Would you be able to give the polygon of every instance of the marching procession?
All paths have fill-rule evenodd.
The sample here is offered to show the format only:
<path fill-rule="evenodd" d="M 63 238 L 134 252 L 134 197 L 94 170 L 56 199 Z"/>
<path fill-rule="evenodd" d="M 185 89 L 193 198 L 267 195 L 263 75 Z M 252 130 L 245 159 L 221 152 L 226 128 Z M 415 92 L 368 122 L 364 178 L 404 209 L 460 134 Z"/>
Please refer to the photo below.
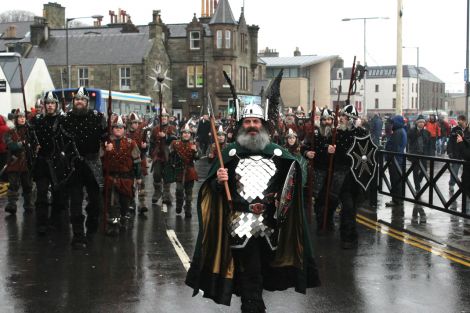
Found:
<path fill-rule="evenodd" d="M 7 122 L 8 130 L 4 137 L 8 152 L 8 158 L 2 172 L 7 175 L 9 183 L 5 213 L 16 215 L 21 191 L 24 214 L 36 213 L 36 233 L 40 236 L 71 226 L 71 244 L 74 249 L 87 249 L 102 225 L 103 233 L 111 238 L 126 233 L 135 215 L 151 214 L 160 203 L 168 208 L 175 206 L 175 214 L 190 220 L 196 212 L 199 220 L 199 232 L 194 254 L 185 282 L 197 293 L 202 290 L 204 296 L 220 304 L 230 305 L 232 294 L 241 296 L 241 312 L 266 312 L 262 290 L 284 290 L 291 287 L 301 293 L 320 284 L 310 236 L 311 221 L 318 237 L 335 232 L 334 213 L 339 210 L 339 233 L 341 249 L 357 248 L 356 211 L 359 203 L 364 201 L 374 178 L 377 165 L 375 153 L 382 141 L 371 137 L 358 115 L 356 108 L 347 101 L 341 109 L 337 104 L 334 111 L 326 107 L 320 109 L 313 103 L 311 112 L 306 115 L 301 107 L 283 113 L 280 104 L 281 71 L 264 96 L 265 106 L 249 103 L 241 106 L 235 92 L 233 97 L 236 108 L 232 116 L 215 119 L 209 95 L 208 113 L 180 123 L 162 107 L 155 117 L 143 117 L 134 112 L 127 115 L 117 115 L 109 107 L 107 115 L 89 108 L 89 96 L 86 87 L 76 89 L 69 111 L 52 92 L 45 92 L 41 108 L 35 113 L 14 111 Z M 417 154 L 430 147 L 421 119 L 417 120 L 417 133 L 401 134 L 403 118 L 395 115 L 393 131 L 385 146 L 389 151 L 402 152 L 408 137 L 415 142 L 409 149 Z M 468 127 L 463 117 L 451 146 L 453 152 L 468 160 L 469 154 Z M 194 165 L 206 157 L 211 167 L 199 190 L 197 202 L 193 202 L 193 188 L 199 176 Z M 354 94 L 355 81 L 361 79 L 360 69 L 352 74 L 348 95 Z M 463 184 L 468 192 L 468 170 L 464 164 Z M 147 198 L 146 184 L 153 183 L 153 194 Z M 422 208 L 414 213 L 425 223 L 425 214 Z M 390 206 L 401 206 L 400 198 L 393 197 Z M 395 175 L 390 168 L 393 192 Z M 415 177 L 415 184 L 419 185 L 419 171 Z M 170 193 L 174 182 L 175 194 Z"/>

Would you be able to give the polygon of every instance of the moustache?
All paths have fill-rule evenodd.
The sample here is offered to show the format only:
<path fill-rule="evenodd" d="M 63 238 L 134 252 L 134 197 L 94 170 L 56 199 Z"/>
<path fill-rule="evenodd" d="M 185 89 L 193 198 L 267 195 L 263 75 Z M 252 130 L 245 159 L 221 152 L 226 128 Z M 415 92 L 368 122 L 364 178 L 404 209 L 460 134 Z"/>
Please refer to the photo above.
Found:
<path fill-rule="evenodd" d="M 254 132 L 259 133 L 259 130 L 258 129 L 253 127 L 250 127 L 246 129 L 247 134 L 248 133 L 250 132 Z"/>

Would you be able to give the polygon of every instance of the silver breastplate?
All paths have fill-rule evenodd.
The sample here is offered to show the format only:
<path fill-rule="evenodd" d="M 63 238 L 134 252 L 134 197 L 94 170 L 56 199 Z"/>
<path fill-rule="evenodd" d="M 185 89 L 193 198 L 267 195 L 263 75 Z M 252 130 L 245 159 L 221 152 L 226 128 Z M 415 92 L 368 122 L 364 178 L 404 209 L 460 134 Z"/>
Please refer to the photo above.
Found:
<path fill-rule="evenodd" d="M 261 201 L 264 197 L 264 193 L 267 188 L 272 177 L 276 174 L 277 170 L 276 166 L 272 159 L 265 158 L 259 155 L 254 155 L 240 160 L 235 170 L 237 183 L 237 191 L 241 197 L 245 199 L 250 204 L 254 199 L 259 198 Z"/>

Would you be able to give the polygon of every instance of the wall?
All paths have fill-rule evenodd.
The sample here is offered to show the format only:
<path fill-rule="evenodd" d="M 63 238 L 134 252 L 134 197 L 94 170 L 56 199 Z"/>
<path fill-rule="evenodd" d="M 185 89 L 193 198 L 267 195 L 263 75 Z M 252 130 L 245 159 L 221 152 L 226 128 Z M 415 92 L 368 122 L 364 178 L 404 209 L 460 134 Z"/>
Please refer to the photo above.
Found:
<path fill-rule="evenodd" d="M 6 80 L 6 92 L 0 92 L 0 114 L 6 117 L 11 110 L 11 99 L 12 101 L 10 86 L 8 82 L 2 69 L 1 67 L 0 70 L 0 79 L 5 80 Z"/>

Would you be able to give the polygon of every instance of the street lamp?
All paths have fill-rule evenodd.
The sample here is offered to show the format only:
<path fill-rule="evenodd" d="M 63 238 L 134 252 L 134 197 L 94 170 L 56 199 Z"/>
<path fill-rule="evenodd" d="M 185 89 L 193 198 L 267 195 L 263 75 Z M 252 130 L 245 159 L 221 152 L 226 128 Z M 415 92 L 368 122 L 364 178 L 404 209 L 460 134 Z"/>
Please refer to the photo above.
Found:
<path fill-rule="evenodd" d="M 420 108 L 419 103 L 419 91 L 420 93 L 419 78 L 420 73 L 419 64 L 419 47 L 404 46 L 401 48 L 412 48 L 417 50 L 417 84 L 416 91 L 417 95 L 416 100 L 416 106 L 418 112 Z"/>
<path fill-rule="evenodd" d="M 90 18 L 96 19 L 100 21 L 102 20 L 103 16 L 101 15 L 92 15 L 94 16 L 76 17 L 72 18 L 68 18 L 67 17 L 65 26 L 66 34 L 66 63 L 68 82 L 68 88 L 71 88 L 71 67 L 69 64 L 69 53 L 68 34 L 68 28 L 69 22 L 77 19 Z"/>
<path fill-rule="evenodd" d="M 344 21 L 363 20 L 363 33 L 364 31 L 363 37 L 363 41 L 364 45 L 363 49 L 364 59 L 364 66 L 366 67 L 367 63 L 366 62 L 366 22 L 367 20 L 378 19 L 389 19 L 389 17 L 360 17 L 358 18 L 343 18 L 342 21 Z M 364 102 L 364 112 L 365 116 L 367 116 L 367 112 L 366 91 L 366 80 L 367 74 L 365 73 L 363 80 L 364 92 L 363 96 Z"/>

